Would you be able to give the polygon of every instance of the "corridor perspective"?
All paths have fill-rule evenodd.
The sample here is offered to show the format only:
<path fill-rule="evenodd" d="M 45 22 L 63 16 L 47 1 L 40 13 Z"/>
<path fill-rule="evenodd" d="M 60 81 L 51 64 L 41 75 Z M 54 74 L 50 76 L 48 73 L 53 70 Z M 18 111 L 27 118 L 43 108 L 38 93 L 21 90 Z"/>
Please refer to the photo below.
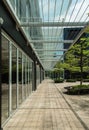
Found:
<path fill-rule="evenodd" d="M 89 106 L 89 0 L 0 0 L 0 130 L 89 130 L 89 114 L 88 110 Z"/>
<path fill-rule="evenodd" d="M 52 80 L 47 79 L 43 81 L 42 84 L 40 84 L 37 90 L 25 101 L 24 102 L 18 109 L 8 122 L 3 129 L 4 130 L 88 130 L 88 127 L 81 122 L 81 121 L 76 115 L 73 111 L 71 107 L 68 104 L 60 90 L 60 88 L 62 84 L 62 88 L 64 84 L 65 83 L 61 84 L 60 86 L 60 84 L 56 86 L 53 82 Z M 89 117 L 87 120 L 89 121 Z"/>

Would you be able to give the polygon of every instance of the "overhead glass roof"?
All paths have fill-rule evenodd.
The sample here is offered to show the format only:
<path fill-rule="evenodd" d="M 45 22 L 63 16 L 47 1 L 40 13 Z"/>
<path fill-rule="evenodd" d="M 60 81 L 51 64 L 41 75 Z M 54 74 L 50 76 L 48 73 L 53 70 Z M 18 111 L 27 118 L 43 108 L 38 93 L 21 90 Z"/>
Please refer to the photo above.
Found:
<path fill-rule="evenodd" d="M 30 7 L 28 3 L 28 5 L 26 8 L 26 15 L 30 17 L 26 17 L 22 16 L 21 19 L 21 27 L 25 29 L 26 33 L 29 29 L 31 33 L 27 33 L 27 35 L 32 46 L 39 59 L 43 66 L 45 70 L 49 70 L 52 69 L 57 62 L 57 61 L 62 60 L 63 60 L 63 56 L 64 54 L 70 46 L 71 44 L 75 44 L 74 43 L 78 37 L 79 36 L 83 33 L 83 28 L 85 28 L 89 23 L 89 0 L 28 0 L 29 4 L 30 2 Z M 30 11 L 27 9 L 30 8 Z"/>

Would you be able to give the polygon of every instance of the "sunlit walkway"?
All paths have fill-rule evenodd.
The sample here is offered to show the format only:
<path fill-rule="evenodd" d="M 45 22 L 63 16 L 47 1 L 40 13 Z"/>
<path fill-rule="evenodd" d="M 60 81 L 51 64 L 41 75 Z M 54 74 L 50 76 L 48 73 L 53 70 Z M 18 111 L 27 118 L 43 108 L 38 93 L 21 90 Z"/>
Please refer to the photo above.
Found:
<path fill-rule="evenodd" d="M 83 125 L 71 109 L 71 108 L 67 103 L 62 95 L 55 85 L 51 80 L 46 79 L 42 84 L 40 84 L 37 90 L 22 104 L 18 110 L 4 127 L 4 130 L 83 130 L 85 129 Z"/>

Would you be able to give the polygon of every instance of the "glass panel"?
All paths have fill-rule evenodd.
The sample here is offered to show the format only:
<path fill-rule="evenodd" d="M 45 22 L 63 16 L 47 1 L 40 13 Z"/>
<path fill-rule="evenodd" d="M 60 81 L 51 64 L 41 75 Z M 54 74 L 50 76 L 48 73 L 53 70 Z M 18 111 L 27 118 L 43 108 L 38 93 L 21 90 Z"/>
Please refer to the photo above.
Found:
<path fill-rule="evenodd" d="M 28 63 L 28 93 L 30 96 L 31 91 L 30 93 L 30 81 L 31 83 L 30 74 L 30 60 Z"/>
<path fill-rule="evenodd" d="M 17 51 L 16 47 L 12 45 L 12 110 L 15 110 L 16 108 L 17 94 L 17 78 L 15 77 L 17 77 L 16 73 L 17 75 Z"/>
<path fill-rule="evenodd" d="M 22 100 L 22 54 L 19 50 L 19 59 L 18 57 L 19 61 L 18 62 L 19 64 L 18 69 L 19 67 L 18 73 L 19 71 L 19 104 L 21 104 Z"/>
<path fill-rule="evenodd" d="M 15 0 L 9 0 L 14 10 L 15 10 Z"/>
<path fill-rule="evenodd" d="M 27 59 L 27 96 L 29 96 L 29 59 Z"/>
<path fill-rule="evenodd" d="M 30 87 L 29 85 L 30 89 L 30 94 L 32 91 L 32 62 L 30 60 L 29 65 L 30 72 L 28 73 L 30 73 L 29 76 L 30 74 L 29 81 Z"/>
<path fill-rule="evenodd" d="M 2 123 L 8 118 L 9 114 L 9 103 L 8 105 L 9 99 L 9 42 L 3 35 L 2 38 Z"/>
<path fill-rule="evenodd" d="M 21 4 L 21 0 L 9 0 L 10 3 L 14 11 L 18 17 L 19 19 L 21 15 L 21 9 L 22 11 Z M 25 1 L 25 3 L 26 3 L 26 2 Z M 24 4 L 23 3 L 23 5 L 24 5 Z"/>
<path fill-rule="evenodd" d="M 26 59 L 24 55 L 23 57 L 23 99 L 25 99 L 26 95 L 25 82 L 25 65 Z"/>
<path fill-rule="evenodd" d="M 36 77 L 37 87 L 39 85 L 40 81 L 40 69 L 38 65 L 36 65 Z"/>
<path fill-rule="evenodd" d="M 27 96 L 27 91 L 28 81 L 27 77 L 28 73 L 26 72 L 28 72 L 27 67 L 28 66 L 27 63 L 27 58 L 26 56 L 25 68 L 25 88 L 26 92 L 25 90 L 26 94 L 26 98 Z"/>
<path fill-rule="evenodd" d="M 24 63 L 25 67 L 24 65 L 25 73 L 25 81 L 24 88 L 25 100 L 26 98 L 26 55 L 25 58 L 25 65 Z"/>

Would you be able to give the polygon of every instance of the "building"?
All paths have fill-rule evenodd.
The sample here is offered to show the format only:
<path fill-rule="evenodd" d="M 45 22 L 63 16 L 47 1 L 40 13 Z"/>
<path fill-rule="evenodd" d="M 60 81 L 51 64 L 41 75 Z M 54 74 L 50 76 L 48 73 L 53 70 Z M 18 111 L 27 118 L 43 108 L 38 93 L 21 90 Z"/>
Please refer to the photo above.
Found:
<path fill-rule="evenodd" d="M 73 11 L 69 9 L 70 5 L 75 12 L 76 10 L 76 2 L 72 1 L 69 0 L 68 2 L 61 0 L 61 4 L 60 5 L 59 1 L 43 0 L 0 0 L 0 129 L 2 129 L 3 125 L 6 123 L 9 118 L 21 104 L 31 93 L 37 89 L 38 85 L 44 78 L 45 71 L 49 72 L 49 70 L 52 70 L 55 65 L 59 60 L 62 61 L 64 60 L 64 55 L 65 51 L 67 51 L 69 47 L 73 42 L 73 41 L 78 42 L 77 41 L 85 31 L 85 30 L 81 30 L 81 35 L 79 35 L 78 34 L 81 29 L 81 28 L 86 29 L 88 26 L 88 17 L 85 12 L 81 14 L 79 22 L 77 19 L 78 15 L 75 16 L 73 15 Z M 70 15 L 69 21 L 67 18 L 66 20 L 67 13 L 69 17 Z M 74 23 L 71 16 L 74 16 L 73 19 L 74 17 Z M 75 40 L 77 36 L 77 34 L 79 36 L 76 41 Z M 81 10 L 83 5 L 83 3 L 80 8 Z M 80 10 L 76 13 L 79 14 Z M 82 18 L 82 16 L 85 16 L 85 18 Z M 87 10 L 87 15 L 89 11 Z M 73 8 L 74 5 L 74 10 Z"/>
<path fill-rule="evenodd" d="M 30 28 L 23 28 L 20 26 L 22 21 L 26 20 L 26 17 L 31 17 L 35 19 L 35 12 L 32 11 L 36 11 L 37 14 L 40 18 L 39 11 L 39 7 L 37 3 L 37 0 L 36 1 L 37 10 L 33 9 L 34 6 L 32 4 L 34 3 L 30 0 L 23 1 L 21 0 L 9 0 L 3 1 L 1 0 L 0 3 L 0 97 L 0 128 L 2 128 L 2 126 L 13 113 L 20 105 L 32 92 L 32 91 L 36 90 L 37 87 L 39 83 L 43 80 L 44 76 L 44 71 L 43 67 L 40 62 L 37 56 L 32 48 L 31 44 L 29 44 L 30 39 L 32 36 L 38 35 L 42 36 L 41 32 L 41 28 L 39 33 L 37 27 L 34 31 L 34 33 L 33 34 L 31 30 L 34 28 L 28 29 Z M 32 8 L 32 9 L 30 8 L 31 6 Z M 29 11 L 30 13 L 30 14 L 28 13 Z M 42 46 L 39 47 L 42 48 Z"/>

